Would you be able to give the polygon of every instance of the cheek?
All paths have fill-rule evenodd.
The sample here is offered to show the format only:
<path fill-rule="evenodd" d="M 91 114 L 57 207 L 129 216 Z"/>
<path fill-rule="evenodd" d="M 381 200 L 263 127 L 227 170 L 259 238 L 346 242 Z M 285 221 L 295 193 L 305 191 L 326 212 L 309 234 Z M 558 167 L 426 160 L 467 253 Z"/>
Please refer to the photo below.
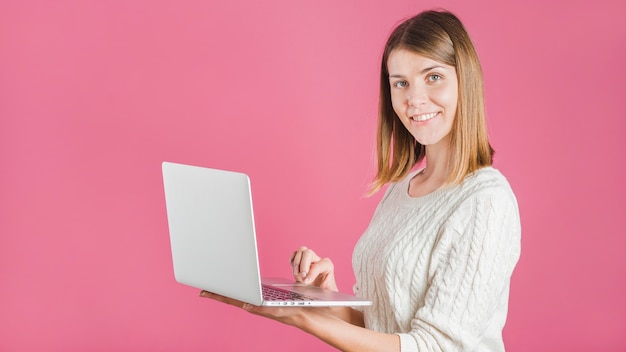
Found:
<path fill-rule="evenodd" d="M 398 116 L 402 116 L 404 115 L 405 107 L 405 100 L 397 95 L 398 94 L 392 94 L 391 97 L 391 101 L 393 109 Z"/>
<path fill-rule="evenodd" d="M 458 97 L 457 87 L 439 87 L 437 90 L 433 91 L 431 95 L 432 99 L 436 104 L 446 108 L 446 111 L 450 112 L 451 109 L 453 113 L 456 109 Z"/>

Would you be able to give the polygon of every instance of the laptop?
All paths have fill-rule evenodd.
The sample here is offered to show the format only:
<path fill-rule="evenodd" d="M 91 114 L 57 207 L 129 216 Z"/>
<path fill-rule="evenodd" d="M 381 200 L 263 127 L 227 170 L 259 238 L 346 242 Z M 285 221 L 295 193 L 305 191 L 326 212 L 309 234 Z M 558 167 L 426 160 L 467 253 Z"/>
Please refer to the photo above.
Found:
<path fill-rule="evenodd" d="M 168 162 L 162 162 L 162 169 L 167 215 L 175 280 L 180 283 L 259 306 L 358 306 L 371 305 L 371 301 L 361 299 L 353 295 L 326 290 L 315 286 L 301 284 L 292 279 L 270 278 L 261 279 L 258 257 L 250 182 L 249 177 L 243 173 Z"/>

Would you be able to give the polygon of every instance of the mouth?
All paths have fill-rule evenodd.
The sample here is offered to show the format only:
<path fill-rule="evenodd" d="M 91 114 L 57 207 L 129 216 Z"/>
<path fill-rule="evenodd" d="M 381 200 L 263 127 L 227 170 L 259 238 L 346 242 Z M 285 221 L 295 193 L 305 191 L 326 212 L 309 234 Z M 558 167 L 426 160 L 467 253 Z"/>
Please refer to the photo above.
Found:
<path fill-rule="evenodd" d="M 418 114 L 410 117 L 411 119 L 412 120 L 420 122 L 426 121 L 434 118 L 440 113 L 438 112 L 432 112 L 434 113 L 430 113 Z"/>

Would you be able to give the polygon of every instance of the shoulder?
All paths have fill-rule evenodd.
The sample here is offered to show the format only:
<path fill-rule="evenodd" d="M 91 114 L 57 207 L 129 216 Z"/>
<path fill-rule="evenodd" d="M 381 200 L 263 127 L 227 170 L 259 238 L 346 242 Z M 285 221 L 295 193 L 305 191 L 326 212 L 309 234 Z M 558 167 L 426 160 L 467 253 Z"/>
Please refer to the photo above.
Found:
<path fill-rule="evenodd" d="M 452 206 L 450 215 L 452 220 L 460 221 L 467 226 L 467 221 L 471 221 L 481 214 L 492 214 L 491 218 L 505 219 L 513 224 L 519 224 L 519 210 L 516 197 L 509 183 L 502 173 L 493 167 L 484 167 L 467 176 L 462 183 L 454 187 L 450 191 L 456 200 Z"/>
<path fill-rule="evenodd" d="M 508 201 L 517 204 L 515 195 L 508 181 L 500 171 L 492 167 L 484 167 L 467 176 L 461 184 L 459 185 L 458 192 L 464 195 L 464 198 L 482 198 L 499 199 L 502 201 Z"/>
<path fill-rule="evenodd" d="M 521 234 L 521 226 L 519 210 L 515 195 L 509 183 L 501 172 L 491 167 L 485 167 L 468 176 L 458 187 L 455 191 L 459 201 L 452 210 L 444 226 L 452 230 L 467 240 L 478 240 L 482 243 L 489 243 L 494 242 L 493 246 L 509 246 L 515 253 L 519 252 L 519 241 Z M 502 239 L 508 239 L 501 243 Z"/>

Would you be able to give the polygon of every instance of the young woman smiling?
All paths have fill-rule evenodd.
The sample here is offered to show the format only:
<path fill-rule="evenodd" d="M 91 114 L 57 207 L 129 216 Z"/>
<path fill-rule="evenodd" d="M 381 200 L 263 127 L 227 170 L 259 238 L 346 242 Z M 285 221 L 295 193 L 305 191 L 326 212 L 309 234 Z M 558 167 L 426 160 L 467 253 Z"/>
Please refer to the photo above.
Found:
<path fill-rule="evenodd" d="M 377 136 L 378 170 L 370 191 L 375 192 L 388 185 L 368 227 L 355 246 L 353 260 L 356 282 L 354 286 L 355 294 L 373 301 L 373 305 L 359 310 L 348 308 L 276 308 L 258 307 L 205 292 L 200 295 L 241 307 L 250 312 L 298 327 L 343 351 L 504 351 L 502 332 L 506 319 L 511 275 L 519 258 L 521 229 L 517 201 L 505 177 L 492 166 L 493 150 L 487 138 L 481 66 L 471 40 L 457 16 L 445 11 L 426 11 L 400 24 L 393 32 L 386 43 L 381 65 L 379 119 Z M 296 281 L 337 290 L 332 261 L 303 246 L 290 255 Z"/>

